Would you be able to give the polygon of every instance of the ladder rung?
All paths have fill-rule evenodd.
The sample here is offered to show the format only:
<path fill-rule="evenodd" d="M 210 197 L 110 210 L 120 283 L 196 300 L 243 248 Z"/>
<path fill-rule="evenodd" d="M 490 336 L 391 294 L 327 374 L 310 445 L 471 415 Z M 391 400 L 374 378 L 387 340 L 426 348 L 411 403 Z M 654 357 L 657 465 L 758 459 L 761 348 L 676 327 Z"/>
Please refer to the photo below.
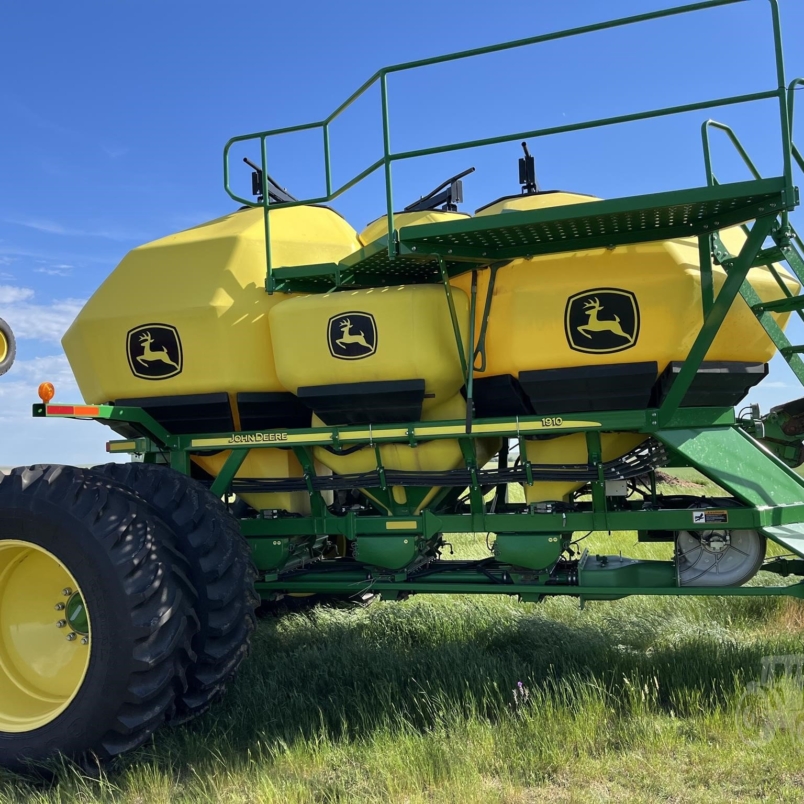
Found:
<path fill-rule="evenodd" d="M 800 354 L 804 353 L 804 345 L 792 345 L 787 347 L 783 347 L 780 351 L 784 357 L 787 357 L 796 354 Z"/>
<path fill-rule="evenodd" d="M 752 306 L 752 310 L 758 315 L 765 313 L 782 313 L 800 310 L 804 310 L 804 295 L 800 295 L 772 301 L 758 303 Z"/>
<path fill-rule="evenodd" d="M 775 263 L 781 262 L 786 260 L 786 257 L 779 247 L 771 247 L 760 251 L 752 263 L 752 267 L 766 266 Z"/>

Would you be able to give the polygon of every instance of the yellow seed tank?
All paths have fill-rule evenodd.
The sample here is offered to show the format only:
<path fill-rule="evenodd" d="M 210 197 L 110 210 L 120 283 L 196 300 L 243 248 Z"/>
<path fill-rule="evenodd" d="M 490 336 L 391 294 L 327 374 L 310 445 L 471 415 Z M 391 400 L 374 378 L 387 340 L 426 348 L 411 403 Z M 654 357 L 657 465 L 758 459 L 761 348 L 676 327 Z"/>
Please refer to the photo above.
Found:
<path fill-rule="evenodd" d="M 332 425 L 466 419 L 466 384 L 446 296 L 440 285 L 397 286 L 315 294 L 266 294 L 263 215 L 260 209 L 246 209 L 133 250 L 95 293 L 64 337 L 64 347 L 86 402 L 140 405 L 173 433 L 245 431 Z M 451 280 L 455 314 L 463 354 L 474 357 L 474 414 L 480 418 L 647 407 L 670 386 L 675 365 L 684 359 L 703 321 L 697 241 L 692 238 L 525 258 L 476 270 L 475 344 L 468 344 L 472 271 Z M 302 206 L 272 212 L 272 257 L 277 266 L 335 263 L 387 234 L 386 218 L 376 219 L 360 235 L 336 213 L 324 207 Z M 775 348 L 742 298 L 737 298 L 703 366 L 724 366 L 732 381 L 724 393 L 738 396 L 762 377 Z M 455 439 L 415 445 L 385 444 L 378 453 L 385 468 L 402 472 L 447 473 L 463 465 L 464 457 Z M 301 478 L 303 468 L 289 450 L 253 450 L 237 474 L 237 478 Z M 528 440 L 525 457 L 534 464 L 549 466 L 584 461 L 585 440 L 578 435 Z M 478 216 L 594 201 L 593 197 L 559 191 L 505 198 L 478 211 Z M 372 448 L 343 453 L 327 448 L 314 449 L 317 472 L 356 475 L 374 468 L 377 456 Z M 253 507 L 308 513 L 307 494 L 296 491 L 242 495 Z M 580 482 L 542 482 L 526 487 L 529 503 L 561 499 L 581 486 Z M 615 460 L 640 444 L 641 435 L 603 434 L 603 461 Z M 753 268 L 749 279 L 763 300 L 780 298 L 783 293 L 767 268 Z M 460 213 L 429 211 L 398 214 L 396 226 L 409 226 L 467 217 Z M 219 451 L 193 456 L 198 468 L 215 477 L 229 452 Z M 498 439 L 478 440 L 477 461 L 482 467 L 500 447 Z M 745 238 L 737 228 L 723 232 L 724 244 L 736 253 Z M 777 270 L 791 293 L 798 293 L 798 283 L 779 266 Z M 715 294 L 726 279 L 722 267 L 713 267 Z M 419 512 L 439 489 L 437 484 L 415 506 Z M 404 501 L 405 488 L 393 488 L 396 501 Z M 783 328 L 789 314 L 775 316 Z"/>

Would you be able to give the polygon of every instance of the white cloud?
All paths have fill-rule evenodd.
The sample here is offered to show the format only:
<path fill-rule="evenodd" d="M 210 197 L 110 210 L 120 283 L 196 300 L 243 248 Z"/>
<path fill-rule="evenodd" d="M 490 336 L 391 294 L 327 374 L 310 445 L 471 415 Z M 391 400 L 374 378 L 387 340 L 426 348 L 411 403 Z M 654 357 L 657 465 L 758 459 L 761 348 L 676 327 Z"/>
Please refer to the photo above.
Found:
<path fill-rule="evenodd" d="M 58 223 L 43 219 L 26 219 L 22 220 L 12 219 L 7 219 L 5 222 L 33 229 L 44 233 L 65 235 L 68 234 L 78 234 L 77 230 L 69 230 Z"/>
<path fill-rule="evenodd" d="M 43 233 L 66 236 L 87 237 L 107 239 L 117 241 L 135 241 L 142 242 L 150 239 L 148 235 L 124 229 L 99 227 L 91 229 L 79 229 L 67 226 L 53 220 L 37 218 L 6 218 L 3 222 L 32 229 Z"/>
<path fill-rule="evenodd" d="M 60 343 L 62 337 L 77 316 L 84 304 L 84 300 L 67 299 L 48 305 L 40 305 L 23 303 L 11 306 L 5 316 L 18 338 L 27 338 L 56 343 Z"/>
<path fill-rule="evenodd" d="M 18 361 L 0 380 L 0 465 L 7 467 L 37 463 L 61 463 L 79 465 L 91 465 L 108 461 L 109 457 L 105 451 L 105 442 L 116 436 L 106 427 L 97 423 L 64 419 L 34 419 L 31 414 L 32 404 L 38 402 L 37 388 L 42 381 L 51 381 L 56 389 L 56 399 L 66 403 L 82 401 L 65 355 L 53 355 Z"/>
<path fill-rule="evenodd" d="M 45 266 L 34 269 L 34 272 L 52 276 L 59 276 L 64 277 L 72 275 L 73 266 L 66 264 L 60 264 L 58 265 Z"/>
<path fill-rule="evenodd" d="M 29 288 L 14 286 L 0 285 L 0 301 L 2 317 L 8 322 L 18 339 L 32 339 L 59 344 L 63 335 L 83 307 L 84 301 L 79 299 L 69 299 L 58 300 L 46 305 L 33 303 L 34 291 Z"/>
<path fill-rule="evenodd" d="M 10 372 L 0 382 L 0 399 L 4 402 L 23 391 L 32 397 L 31 402 L 37 401 L 36 390 L 41 382 L 46 380 L 52 382 L 60 392 L 58 396 L 63 396 L 65 391 L 74 400 L 81 398 L 66 356 L 62 354 L 17 361 Z M 6 420 L 9 415 L 7 405 L 0 404 L 0 421 Z"/>
<path fill-rule="evenodd" d="M 57 252 L 26 248 L 14 245 L 4 244 L 0 240 L 0 260 L 8 259 L 9 263 L 23 259 L 31 259 L 38 260 L 40 264 L 61 263 L 65 260 L 81 263 L 91 263 L 104 264 L 110 271 L 120 259 L 120 254 L 110 254 L 106 256 L 99 256 L 97 252 L 91 254 L 87 253 L 65 253 L 63 247 L 59 248 Z"/>
<path fill-rule="evenodd" d="M 34 289 L 16 286 L 0 285 L 0 304 L 6 305 L 28 300 L 34 296 Z"/>

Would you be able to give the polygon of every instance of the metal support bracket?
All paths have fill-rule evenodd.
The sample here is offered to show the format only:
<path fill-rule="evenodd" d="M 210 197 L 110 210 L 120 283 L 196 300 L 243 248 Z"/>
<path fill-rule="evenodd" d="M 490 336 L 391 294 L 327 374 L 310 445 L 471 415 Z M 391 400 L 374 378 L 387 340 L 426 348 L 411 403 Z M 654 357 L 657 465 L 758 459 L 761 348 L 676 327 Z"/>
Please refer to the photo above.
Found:
<path fill-rule="evenodd" d="M 210 489 L 213 494 L 218 497 L 222 497 L 228 490 L 233 480 L 246 458 L 250 450 L 242 449 L 244 450 L 232 450 L 214 481 Z M 171 460 L 176 453 L 171 453 Z"/>

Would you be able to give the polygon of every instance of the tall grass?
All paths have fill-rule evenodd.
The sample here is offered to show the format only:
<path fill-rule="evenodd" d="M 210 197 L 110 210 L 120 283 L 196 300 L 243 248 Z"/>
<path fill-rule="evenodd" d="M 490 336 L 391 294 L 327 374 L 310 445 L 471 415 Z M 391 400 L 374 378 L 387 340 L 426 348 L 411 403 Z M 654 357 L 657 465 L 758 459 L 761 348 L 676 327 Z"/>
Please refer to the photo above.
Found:
<path fill-rule="evenodd" d="M 119 761 L 96 780 L 66 766 L 54 783 L 42 786 L 0 772 L 0 802 L 440 802 L 777 801 L 802 802 L 804 735 L 788 727 L 764 736 L 744 721 L 747 682 L 759 680 L 762 656 L 803 653 L 800 602 L 771 598 L 643 598 L 590 603 L 581 611 L 573 600 L 556 598 L 541 604 L 521 604 L 505 596 L 470 597 L 422 595 L 400 603 L 377 603 L 364 610 L 344 611 L 324 607 L 262 621 L 247 665 L 223 702 L 191 726 L 161 731 L 150 745 Z M 590 551 L 659 557 L 668 546 L 636 544 L 634 533 L 595 534 L 587 540 Z M 485 535 L 452 539 L 460 556 L 484 554 Z"/>

